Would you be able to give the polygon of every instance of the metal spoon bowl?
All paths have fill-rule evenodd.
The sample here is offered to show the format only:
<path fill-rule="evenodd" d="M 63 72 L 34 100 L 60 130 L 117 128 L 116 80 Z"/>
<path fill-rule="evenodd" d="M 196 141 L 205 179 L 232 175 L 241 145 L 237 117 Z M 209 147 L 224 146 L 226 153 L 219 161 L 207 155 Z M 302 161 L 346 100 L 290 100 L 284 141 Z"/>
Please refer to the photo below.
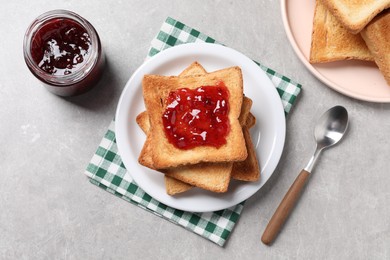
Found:
<path fill-rule="evenodd" d="M 344 135 L 348 127 L 348 122 L 349 122 L 347 110 L 341 106 L 336 106 L 323 113 L 315 127 L 314 134 L 316 142 L 316 148 L 314 153 L 306 167 L 301 172 L 295 180 L 279 205 L 266 228 L 261 239 L 263 243 L 268 245 L 273 241 L 297 202 L 304 187 L 322 150 L 331 146 L 332 146 L 340 141 Z"/>
<path fill-rule="evenodd" d="M 313 155 L 308 164 L 304 169 L 310 173 L 314 166 L 320 153 L 324 149 L 334 145 L 340 141 L 344 135 L 348 127 L 348 122 L 349 122 L 347 110 L 341 106 L 335 106 L 330 109 L 323 114 L 320 118 L 318 122 L 315 127 L 314 135 L 316 142 L 316 149 Z"/>

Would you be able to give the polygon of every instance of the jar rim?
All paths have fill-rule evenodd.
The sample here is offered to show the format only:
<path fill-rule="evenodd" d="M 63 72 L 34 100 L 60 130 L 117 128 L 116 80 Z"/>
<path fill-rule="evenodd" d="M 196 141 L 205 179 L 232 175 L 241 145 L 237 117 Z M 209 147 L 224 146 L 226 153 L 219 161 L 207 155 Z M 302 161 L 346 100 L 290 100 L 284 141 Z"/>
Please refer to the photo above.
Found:
<path fill-rule="evenodd" d="M 84 79 L 94 67 L 98 60 L 95 56 L 99 55 L 100 47 L 100 41 L 94 27 L 85 19 L 79 15 L 71 11 L 60 9 L 44 12 L 32 22 L 25 33 L 23 44 L 23 49 L 25 61 L 30 70 L 32 70 L 34 75 L 41 80 L 49 84 L 57 86 L 62 86 L 77 83 Z M 45 24 L 51 20 L 60 18 L 70 19 L 83 27 L 89 35 L 91 40 L 91 55 L 88 55 L 85 63 L 73 73 L 65 75 L 53 75 L 46 72 L 41 69 L 32 58 L 31 49 L 31 42 L 36 32 Z"/>

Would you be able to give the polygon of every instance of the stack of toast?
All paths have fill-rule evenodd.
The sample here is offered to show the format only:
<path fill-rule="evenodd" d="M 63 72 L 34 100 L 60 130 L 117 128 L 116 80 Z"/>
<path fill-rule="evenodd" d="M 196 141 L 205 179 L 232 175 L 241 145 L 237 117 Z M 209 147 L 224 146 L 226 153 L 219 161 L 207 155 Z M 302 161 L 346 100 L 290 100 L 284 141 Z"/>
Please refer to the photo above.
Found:
<path fill-rule="evenodd" d="M 390 47 L 390 35 L 387 31 L 390 25 L 390 0 L 316 0 L 316 4 L 315 8 L 310 56 L 310 63 L 322 63 L 343 60 L 356 60 L 375 61 L 389 86 L 390 84 L 390 57 L 389 53 Z"/>
<path fill-rule="evenodd" d="M 260 170 L 254 147 L 248 130 L 256 123 L 256 119 L 250 111 L 253 101 L 243 95 L 243 81 L 240 67 L 232 67 L 208 73 L 198 62 L 194 62 L 178 76 L 145 75 L 143 81 L 143 93 L 146 110 L 137 116 L 136 121 L 146 135 L 146 139 L 138 160 L 141 165 L 160 172 L 164 174 L 166 191 L 171 195 L 179 194 L 195 187 L 219 193 L 227 191 L 231 179 L 246 181 L 258 181 L 260 176 Z M 228 118 L 230 125 L 225 144 L 220 147 L 206 146 L 200 146 L 189 149 L 179 149 L 169 142 L 163 127 L 162 117 L 167 106 L 167 98 L 170 92 L 184 87 L 194 89 L 203 86 L 214 86 L 219 81 L 223 81 L 229 92 L 229 106 Z"/>

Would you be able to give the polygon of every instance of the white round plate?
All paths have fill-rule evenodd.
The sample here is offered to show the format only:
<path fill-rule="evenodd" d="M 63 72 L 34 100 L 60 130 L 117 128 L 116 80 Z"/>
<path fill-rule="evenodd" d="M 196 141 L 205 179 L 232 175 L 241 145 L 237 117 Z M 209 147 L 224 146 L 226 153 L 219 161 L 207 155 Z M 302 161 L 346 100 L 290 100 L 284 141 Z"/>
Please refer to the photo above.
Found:
<path fill-rule="evenodd" d="M 345 95 L 356 99 L 373 102 L 381 102 L 383 103 L 390 102 L 390 88 L 387 84 L 375 63 L 371 62 L 354 60 L 332 62 L 321 64 L 310 64 L 309 60 L 313 20 L 315 4 L 315 0 L 281 0 L 281 9 L 284 27 L 288 38 L 296 54 L 309 71 L 316 77 L 329 87 Z"/>
<path fill-rule="evenodd" d="M 193 212 L 206 212 L 224 209 L 235 205 L 247 199 L 262 187 L 272 174 L 279 161 L 283 149 L 285 138 L 285 118 L 281 100 L 275 87 L 265 73 L 251 60 L 242 54 L 232 49 L 217 44 L 197 43 L 191 43 L 175 46 L 163 51 L 148 60 L 136 70 L 125 86 L 119 101 L 116 113 L 115 131 L 119 152 L 126 168 L 133 179 L 144 191 L 157 200 L 173 208 Z M 144 167 L 138 163 L 138 158 L 145 140 L 145 135 L 136 123 L 136 115 L 145 110 L 142 92 L 142 79 L 145 74 L 172 75 L 177 75 L 196 60 L 209 72 L 233 66 L 238 66 L 242 69 L 245 95 L 253 100 L 253 105 L 251 111 L 257 119 L 257 123 L 251 130 L 251 135 L 254 143 L 261 168 L 261 180 L 251 183 L 247 182 L 231 181 L 228 192 L 221 194 L 211 192 L 195 188 L 177 196 L 171 196 L 166 193 L 163 174 Z"/>

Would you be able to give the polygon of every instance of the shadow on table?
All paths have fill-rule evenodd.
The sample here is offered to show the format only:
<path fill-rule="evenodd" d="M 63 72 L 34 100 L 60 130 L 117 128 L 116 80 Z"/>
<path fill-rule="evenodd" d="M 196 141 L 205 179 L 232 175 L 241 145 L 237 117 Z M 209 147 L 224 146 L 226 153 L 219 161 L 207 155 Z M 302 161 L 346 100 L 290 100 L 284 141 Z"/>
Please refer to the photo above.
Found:
<path fill-rule="evenodd" d="M 101 111 L 113 106 L 117 101 L 122 90 L 123 86 L 119 84 L 110 61 L 106 59 L 105 69 L 101 78 L 96 86 L 91 90 L 85 93 L 78 96 L 72 97 L 67 97 L 63 99 L 78 106 L 82 107 L 86 109 L 96 111 L 96 112 Z"/>

